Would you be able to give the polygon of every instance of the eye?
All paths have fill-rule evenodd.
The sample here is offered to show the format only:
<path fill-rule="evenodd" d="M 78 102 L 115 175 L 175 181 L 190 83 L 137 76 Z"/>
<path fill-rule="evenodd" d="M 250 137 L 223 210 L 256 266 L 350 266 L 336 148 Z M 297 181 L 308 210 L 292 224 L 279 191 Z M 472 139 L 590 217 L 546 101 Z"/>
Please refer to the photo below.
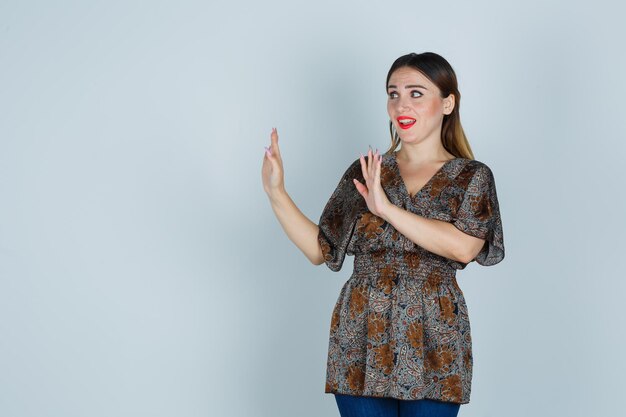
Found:
<path fill-rule="evenodd" d="M 411 93 L 412 97 L 416 98 L 422 96 L 422 93 L 417 90 L 412 90 Z M 415 96 L 414 93 L 420 94 L 418 95 L 420 96 Z"/>
<path fill-rule="evenodd" d="M 389 93 L 389 98 L 395 98 L 394 95 L 397 96 L 397 92 L 393 91 Z"/>

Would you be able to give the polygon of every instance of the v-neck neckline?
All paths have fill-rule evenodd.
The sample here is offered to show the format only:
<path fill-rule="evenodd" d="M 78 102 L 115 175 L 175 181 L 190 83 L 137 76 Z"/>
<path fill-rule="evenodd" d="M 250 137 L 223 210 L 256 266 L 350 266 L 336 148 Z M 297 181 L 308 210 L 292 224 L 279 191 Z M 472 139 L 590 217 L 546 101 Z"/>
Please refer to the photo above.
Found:
<path fill-rule="evenodd" d="M 401 186 L 405 194 L 410 200 L 414 200 L 431 182 L 443 172 L 445 167 L 452 161 L 459 159 L 458 157 L 446 160 L 442 165 L 428 180 L 421 188 L 412 195 L 409 192 L 405 181 L 400 172 L 399 166 L 397 162 L 397 152 L 392 152 L 392 157 L 391 159 L 395 168 L 397 174 L 400 180 Z"/>

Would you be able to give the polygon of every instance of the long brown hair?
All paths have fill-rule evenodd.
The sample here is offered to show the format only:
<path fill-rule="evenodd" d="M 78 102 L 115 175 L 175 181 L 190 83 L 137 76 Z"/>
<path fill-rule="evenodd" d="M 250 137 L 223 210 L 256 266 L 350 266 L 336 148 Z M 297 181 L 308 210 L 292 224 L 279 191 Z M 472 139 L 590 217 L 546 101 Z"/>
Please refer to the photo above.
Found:
<path fill-rule="evenodd" d="M 461 95 L 459 91 L 456 75 L 448 61 L 438 54 L 431 52 L 425 52 L 420 54 L 412 53 L 399 57 L 392 65 L 388 73 L 385 86 L 386 91 L 391 75 L 399 68 L 408 67 L 418 70 L 438 87 L 441 93 L 441 98 L 445 98 L 450 94 L 454 94 L 455 100 L 453 111 L 448 115 L 444 115 L 442 123 L 441 140 L 443 145 L 446 150 L 457 157 L 474 159 L 472 150 L 462 127 L 459 114 L 461 99 Z M 391 138 L 391 144 L 386 154 L 394 152 L 401 142 L 391 120 L 389 126 Z"/>

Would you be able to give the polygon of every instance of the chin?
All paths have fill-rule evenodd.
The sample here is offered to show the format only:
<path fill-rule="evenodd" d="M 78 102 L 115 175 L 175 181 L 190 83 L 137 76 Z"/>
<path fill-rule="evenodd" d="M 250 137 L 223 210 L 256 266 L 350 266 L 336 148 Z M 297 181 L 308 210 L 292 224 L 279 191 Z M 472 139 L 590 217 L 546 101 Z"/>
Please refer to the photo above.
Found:
<path fill-rule="evenodd" d="M 400 134 L 398 135 L 402 143 L 403 142 L 410 143 L 419 141 L 418 140 L 418 137 L 415 135 L 400 135 Z"/>

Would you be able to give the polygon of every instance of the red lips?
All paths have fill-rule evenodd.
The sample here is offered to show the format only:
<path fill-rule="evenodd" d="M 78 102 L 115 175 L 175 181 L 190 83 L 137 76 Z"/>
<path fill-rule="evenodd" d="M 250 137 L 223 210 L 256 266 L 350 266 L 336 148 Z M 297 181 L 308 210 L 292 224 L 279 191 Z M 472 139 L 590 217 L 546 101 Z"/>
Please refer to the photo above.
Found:
<path fill-rule="evenodd" d="M 400 127 L 401 128 L 405 130 L 408 129 L 414 125 L 416 120 L 413 118 L 405 116 L 401 116 L 397 118 L 398 123 Z M 412 120 L 412 122 L 407 124 L 402 124 L 401 121 L 404 120 Z"/>

